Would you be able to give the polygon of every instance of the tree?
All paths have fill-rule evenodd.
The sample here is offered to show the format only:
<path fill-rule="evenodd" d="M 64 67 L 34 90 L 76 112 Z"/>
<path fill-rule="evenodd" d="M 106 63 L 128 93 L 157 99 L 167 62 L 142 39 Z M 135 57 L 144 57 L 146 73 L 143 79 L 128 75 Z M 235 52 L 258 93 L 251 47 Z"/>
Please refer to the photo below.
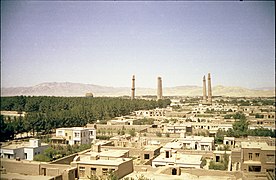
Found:
<path fill-rule="evenodd" d="M 129 134 L 133 137 L 134 137 L 136 132 L 134 128 L 133 128 L 129 130 Z"/>
<path fill-rule="evenodd" d="M 233 124 L 234 137 L 238 137 L 242 136 L 245 137 L 247 136 L 248 126 L 249 124 L 245 116 L 243 115 L 239 116 L 240 119 L 235 121 Z"/>
<path fill-rule="evenodd" d="M 4 119 L 3 115 L 0 115 L 0 131 L 1 129 L 0 141 L 5 141 L 11 139 L 15 138 L 14 137 L 15 132 L 14 128 L 14 124 L 13 126 L 12 122 L 5 122 Z"/>
<path fill-rule="evenodd" d="M 37 154 L 39 155 L 35 155 L 33 160 L 36 161 L 48 162 L 52 160 L 47 156 L 44 154 Z"/>
<path fill-rule="evenodd" d="M 93 98 L 77 97 L 57 97 L 35 96 L 32 97 L 28 96 L 17 96 L 13 97 L 1 97 L 1 110 L 22 111 L 27 112 L 23 119 L 19 119 L 14 123 L 10 122 L 4 124 L 12 131 L 11 126 L 17 131 L 14 133 L 31 132 L 39 134 L 41 133 L 45 134 L 49 133 L 53 130 L 60 127 L 66 127 L 83 126 L 89 122 L 94 122 L 100 119 L 100 123 L 104 123 L 109 119 L 119 116 L 125 115 L 137 110 L 153 109 L 159 107 L 165 107 L 171 103 L 168 99 L 156 101 L 152 100 L 148 100 L 136 99 L 132 101 L 128 99 L 109 97 L 97 97 Z M 139 123 L 149 124 L 153 122 L 152 120 L 143 120 Z M 106 133 L 103 130 L 103 135 Z M 12 138 L 12 135 L 8 136 Z M 3 127 L 1 130 L 4 131 Z"/>
<path fill-rule="evenodd" d="M 159 137 L 163 136 L 162 135 L 162 133 L 160 132 L 156 132 L 156 136 Z"/>
<path fill-rule="evenodd" d="M 215 143 L 218 144 L 222 144 L 224 139 L 224 135 L 227 133 L 223 130 L 221 129 L 218 129 L 218 130 L 215 137 Z"/>

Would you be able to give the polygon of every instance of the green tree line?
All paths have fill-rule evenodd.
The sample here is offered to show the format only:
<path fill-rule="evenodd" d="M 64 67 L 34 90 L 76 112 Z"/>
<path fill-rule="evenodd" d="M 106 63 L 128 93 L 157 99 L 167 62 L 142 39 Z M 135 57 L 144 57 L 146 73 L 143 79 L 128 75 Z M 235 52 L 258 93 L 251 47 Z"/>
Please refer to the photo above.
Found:
<path fill-rule="evenodd" d="M 257 136 L 265 136 L 276 137 L 276 131 L 261 127 L 259 128 L 253 129 L 249 129 L 249 123 L 244 114 L 240 113 L 235 113 L 237 114 L 231 115 L 235 120 L 235 121 L 233 124 L 233 128 L 226 131 L 219 129 L 217 133 L 216 132 L 215 142 L 219 144 L 223 142 L 223 137 L 225 136 L 234 137 L 238 137 Z"/>
<path fill-rule="evenodd" d="M 35 132 L 48 133 L 53 129 L 61 127 L 66 127 L 83 126 L 89 123 L 94 123 L 98 120 L 103 121 L 116 117 L 130 114 L 133 111 L 145 109 L 163 108 L 170 104 L 170 99 L 158 100 L 159 101 L 137 99 L 133 100 L 120 98 L 108 97 L 97 97 L 93 98 L 81 97 L 59 97 L 37 96 L 16 96 L 12 97 L 1 97 L 1 111 L 8 111 L 27 112 L 26 116 L 13 119 L 9 117 L 4 119 L 1 115 L 1 141 L 13 138 L 14 134 L 25 132 L 31 132 L 34 134 Z"/>

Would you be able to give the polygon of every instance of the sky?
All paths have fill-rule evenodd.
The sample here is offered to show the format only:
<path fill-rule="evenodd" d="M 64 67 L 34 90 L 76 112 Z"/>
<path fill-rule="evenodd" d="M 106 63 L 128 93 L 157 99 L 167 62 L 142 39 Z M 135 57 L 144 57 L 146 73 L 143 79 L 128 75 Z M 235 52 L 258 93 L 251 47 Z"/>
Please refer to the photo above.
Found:
<path fill-rule="evenodd" d="M 106 2 L 94 1 L 1 1 L 1 87 L 14 87 L 31 86 L 46 82 L 67 82 L 82 83 L 118 87 L 130 87 L 132 75 L 136 75 L 136 87 L 156 88 L 158 76 L 162 77 L 163 87 L 169 87 L 191 85 L 202 86 L 202 77 L 211 72 L 212 85 L 235 86 L 250 88 L 275 87 L 275 3 L 271 1 L 222 1 L 218 2 L 188 1 L 139 1 L 112 1 Z"/>

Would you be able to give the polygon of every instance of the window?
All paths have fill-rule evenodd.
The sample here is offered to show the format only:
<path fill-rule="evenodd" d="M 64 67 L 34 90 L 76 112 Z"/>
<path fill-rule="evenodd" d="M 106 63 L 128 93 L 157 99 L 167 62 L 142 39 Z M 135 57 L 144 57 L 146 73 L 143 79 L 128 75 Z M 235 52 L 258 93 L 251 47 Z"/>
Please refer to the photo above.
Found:
<path fill-rule="evenodd" d="M 144 159 L 149 159 L 149 154 L 144 154 Z"/>
<path fill-rule="evenodd" d="M 67 136 L 67 133 L 65 133 L 65 136 Z"/>
<path fill-rule="evenodd" d="M 249 172 L 261 172 L 261 166 L 249 166 Z"/>
<path fill-rule="evenodd" d="M 258 158 L 259 158 L 260 154 L 261 153 L 255 153 L 255 157 Z"/>
<path fill-rule="evenodd" d="M 249 160 L 252 160 L 252 153 L 249 153 Z"/>
<path fill-rule="evenodd" d="M 58 131 L 58 136 L 62 136 L 62 132 L 64 131 Z"/>
<path fill-rule="evenodd" d="M 85 175 L 85 167 L 79 167 L 79 175 L 80 177 L 84 177 Z"/>
<path fill-rule="evenodd" d="M 80 137 L 80 133 L 75 132 L 74 135 L 75 133 L 75 137 Z"/>
<path fill-rule="evenodd" d="M 106 168 L 102 168 L 102 175 L 107 175 L 108 173 L 108 169 Z"/>
<path fill-rule="evenodd" d="M 275 161 L 274 155 L 272 154 L 268 154 L 266 157 L 266 162 L 270 162 L 274 163 Z"/>
<path fill-rule="evenodd" d="M 266 169 L 266 172 L 272 172 L 273 174 L 274 170 L 275 169 Z"/>
<path fill-rule="evenodd" d="M 166 151 L 166 158 L 169 158 L 170 156 L 170 155 L 169 151 Z"/>
<path fill-rule="evenodd" d="M 91 168 L 91 175 L 96 175 L 96 168 Z"/>

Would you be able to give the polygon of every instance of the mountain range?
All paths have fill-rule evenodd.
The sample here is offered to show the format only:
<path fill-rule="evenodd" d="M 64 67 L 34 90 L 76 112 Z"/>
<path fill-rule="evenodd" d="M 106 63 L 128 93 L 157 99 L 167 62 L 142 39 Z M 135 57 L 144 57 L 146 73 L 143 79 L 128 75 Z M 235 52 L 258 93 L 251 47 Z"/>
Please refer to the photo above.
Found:
<path fill-rule="evenodd" d="M 50 82 L 48 83 L 42 83 L 34 86 L 26 87 L 17 87 L 1 88 L 1 96 L 15 96 L 19 95 L 32 96 L 85 96 L 86 93 L 90 92 L 94 94 L 94 96 L 121 96 L 130 95 L 130 87 L 114 87 L 102 86 L 90 84 L 75 83 L 67 82 Z M 213 96 L 221 96 L 244 97 L 271 97 L 275 96 L 275 88 L 255 89 L 249 89 L 241 87 L 228 87 L 219 85 L 212 88 L 212 92 Z M 196 86 L 177 86 L 175 87 L 167 87 L 163 88 L 163 96 L 202 96 L 202 87 Z M 136 88 L 136 96 L 147 95 L 156 95 L 156 89 L 152 88 Z"/>

